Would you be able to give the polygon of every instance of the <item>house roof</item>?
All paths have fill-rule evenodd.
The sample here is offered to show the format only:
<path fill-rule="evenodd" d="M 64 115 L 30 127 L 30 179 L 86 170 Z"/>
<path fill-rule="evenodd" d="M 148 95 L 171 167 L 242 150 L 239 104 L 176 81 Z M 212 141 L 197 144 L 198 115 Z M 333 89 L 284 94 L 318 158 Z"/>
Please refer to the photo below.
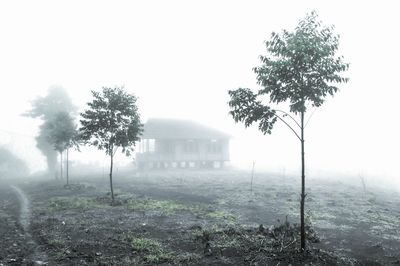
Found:
<path fill-rule="evenodd" d="M 147 139 L 225 139 L 231 137 L 225 133 L 189 120 L 167 119 L 150 119 L 145 123 L 142 138 Z"/>

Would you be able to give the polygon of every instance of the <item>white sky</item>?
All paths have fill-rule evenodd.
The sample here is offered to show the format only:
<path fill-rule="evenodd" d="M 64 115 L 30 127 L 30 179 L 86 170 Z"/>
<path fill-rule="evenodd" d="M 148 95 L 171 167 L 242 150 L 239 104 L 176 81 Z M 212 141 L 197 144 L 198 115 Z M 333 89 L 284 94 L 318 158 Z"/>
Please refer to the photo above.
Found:
<path fill-rule="evenodd" d="M 43 168 L 44 159 L 36 149 L 31 136 L 36 134 L 38 121 L 18 116 L 29 108 L 29 101 L 40 95 L 44 95 L 51 85 L 61 85 L 67 90 L 77 105 L 82 107 L 90 98 L 90 90 L 97 90 L 103 86 L 124 85 L 126 89 L 139 97 L 140 110 L 144 121 L 149 117 L 188 118 L 213 126 L 232 134 L 231 156 L 233 164 L 246 167 L 254 160 L 259 168 L 290 171 L 299 169 L 300 157 L 300 144 L 285 127 L 277 124 L 272 135 L 263 136 L 255 127 L 245 130 L 243 125 L 234 123 L 228 115 L 228 90 L 240 87 L 258 88 L 252 68 L 260 64 L 258 56 L 265 53 L 264 41 L 270 38 L 270 32 L 294 28 L 299 20 L 312 10 L 316 10 L 325 24 L 334 24 L 341 37 L 340 52 L 351 65 L 347 75 L 351 79 L 347 85 L 340 85 L 341 91 L 315 112 L 306 130 L 306 162 L 309 172 L 317 175 L 320 171 L 370 175 L 395 179 L 399 178 L 398 153 L 400 149 L 397 103 L 398 99 L 398 64 L 400 60 L 399 15 L 396 1 L 162 1 L 0 1 L 0 83 L 2 94 L 0 101 L 0 144 L 5 144 L 25 159 L 32 159 L 29 166 L 35 170 Z M 19 132 L 19 136 L 4 131 Z"/>

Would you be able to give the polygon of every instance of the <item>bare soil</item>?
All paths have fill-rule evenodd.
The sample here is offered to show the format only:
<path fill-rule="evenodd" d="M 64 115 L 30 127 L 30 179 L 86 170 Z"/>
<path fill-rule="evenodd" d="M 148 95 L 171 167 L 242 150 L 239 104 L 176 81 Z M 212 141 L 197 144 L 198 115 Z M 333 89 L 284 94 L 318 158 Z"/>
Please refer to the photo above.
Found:
<path fill-rule="evenodd" d="M 251 191 L 249 173 L 237 171 L 182 171 L 171 172 L 117 173 L 115 179 L 116 202 L 112 203 L 109 194 L 108 179 L 103 177 L 71 177 L 72 185 L 64 186 L 62 181 L 35 181 L 16 184 L 30 201 L 29 208 L 30 221 L 26 227 L 21 217 L 22 203 L 14 189 L 3 183 L 0 188 L 0 265 L 33 265 L 37 264 L 58 265 L 283 265 L 400 265 L 400 196 L 398 192 L 368 188 L 364 189 L 362 184 L 312 179 L 308 181 L 306 209 L 308 248 L 304 253 L 298 252 L 299 244 L 298 214 L 300 185 L 296 178 L 257 174 Z"/>

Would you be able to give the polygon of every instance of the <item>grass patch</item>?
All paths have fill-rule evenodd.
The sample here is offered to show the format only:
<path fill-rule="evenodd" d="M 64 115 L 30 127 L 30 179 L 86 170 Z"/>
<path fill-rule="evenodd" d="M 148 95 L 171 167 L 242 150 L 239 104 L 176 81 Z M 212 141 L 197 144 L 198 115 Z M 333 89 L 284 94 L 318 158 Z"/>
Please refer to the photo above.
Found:
<path fill-rule="evenodd" d="M 214 219 L 218 219 L 230 222 L 236 221 L 236 217 L 230 213 L 220 210 L 216 210 L 206 205 L 187 205 L 179 203 L 174 201 L 166 200 L 140 199 L 132 198 L 126 199 L 126 204 L 124 204 L 128 209 L 139 210 L 159 211 L 164 214 L 170 214 L 182 211 L 187 211 L 199 216 L 202 217 Z"/>
<path fill-rule="evenodd" d="M 144 253 L 143 260 L 148 263 L 154 264 L 157 263 L 162 263 L 167 262 L 173 260 L 174 256 L 169 252 L 164 249 L 161 243 L 156 240 L 148 238 L 133 238 L 130 242 L 132 248 L 135 252 L 140 253 Z"/>
<path fill-rule="evenodd" d="M 169 214 L 180 211 L 190 210 L 189 206 L 172 201 L 166 200 L 158 200 L 146 199 L 142 200 L 134 198 L 128 198 L 125 205 L 128 209 L 147 210 L 152 210 L 159 211 L 166 214 Z"/>
<path fill-rule="evenodd" d="M 152 264 L 157 263 L 162 263 L 170 261 L 174 258 L 173 257 L 170 253 L 159 253 L 155 254 L 150 254 L 144 257 L 144 260 L 147 262 Z"/>
<path fill-rule="evenodd" d="M 236 221 L 236 217 L 230 213 L 222 210 L 216 210 L 211 206 L 199 204 L 200 205 L 187 205 L 171 200 L 156 200 L 147 198 L 143 199 L 139 199 L 133 195 L 124 194 L 125 199 L 118 200 L 118 207 L 125 208 L 130 210 L 151 211 L 155 211 L 167 215 L 184 211 L 189 212 L 200 217 L 225 221 L 232 223 Z M 52 197 L 49 201 L 43 208 L 38 208 L 37 211 L 44 209 L 55 211 L 71 209 L 80 210 L 96 209 L 113 208 L 108 197 L 99 197 L 95 198 L 85 197 L 74 197 Z"/>
<path fill-rule="evenodd" d="M 219 219 L 224 220 L 230 222 L 234 222 L 236 221 L 236 217 L 233 215 L 224 211 L 218 210 L 214 210 L 216 211 L 212 211 L 205 214 L 205 217 L 215 219 Z"/>
<path fill-rule="evenodd" d="M 161 244 L 157 241 L 152 239 L 146 238 L 135 238 L 131 240 L 131 246 L 135 251 L 144 252 L 155 252 L 160 250 L 161 248 Z"/>
<path fill-rule="evenodd" d="M 49 239 L 47 242 L 48 245 L 55 247 L 63 246 L 64 244 L 65 243 L 61 240 L 57 239 Z"/>
<path fill-rule="evenodd" d="M 48 207 L 51 209 L 55 210 L 76 209 L 82 209 L 103 208 L 110 207 L 108 204 L 99 202 L 95 199 L 90 198 L 86 197 L 54 197 L 49 200 Z"/>

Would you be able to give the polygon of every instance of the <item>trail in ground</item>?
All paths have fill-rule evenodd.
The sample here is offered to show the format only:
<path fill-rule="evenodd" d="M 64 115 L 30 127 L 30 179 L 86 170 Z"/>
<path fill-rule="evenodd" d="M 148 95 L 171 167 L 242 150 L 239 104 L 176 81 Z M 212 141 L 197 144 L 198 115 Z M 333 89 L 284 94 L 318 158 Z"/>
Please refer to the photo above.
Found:
<path fill-rule="evenodd" d="M 18 186 L 1 186 L 0 193 L 0 232 L 2 240 L 0 246 L 0 265 L 45 265 L 47 260 L 46 254 L 40 250 L 38 245 L 35 242 L 30 232 L 30 223 L 31 217 L 30 204 L 27 196 Z"/>
<path fill-rule="evenodd" d="M 0 187 L 0 259 L 0 266 L 7 265 L 20 265 L 27 264 L 26 258 L 33 252 L 33 247 L 27 244 L 27 240 L 23 229 L 18 221 L 20 213 L 19 210 L 19 201 L 15 192 L 7 185 L 1 184 Z"/>

